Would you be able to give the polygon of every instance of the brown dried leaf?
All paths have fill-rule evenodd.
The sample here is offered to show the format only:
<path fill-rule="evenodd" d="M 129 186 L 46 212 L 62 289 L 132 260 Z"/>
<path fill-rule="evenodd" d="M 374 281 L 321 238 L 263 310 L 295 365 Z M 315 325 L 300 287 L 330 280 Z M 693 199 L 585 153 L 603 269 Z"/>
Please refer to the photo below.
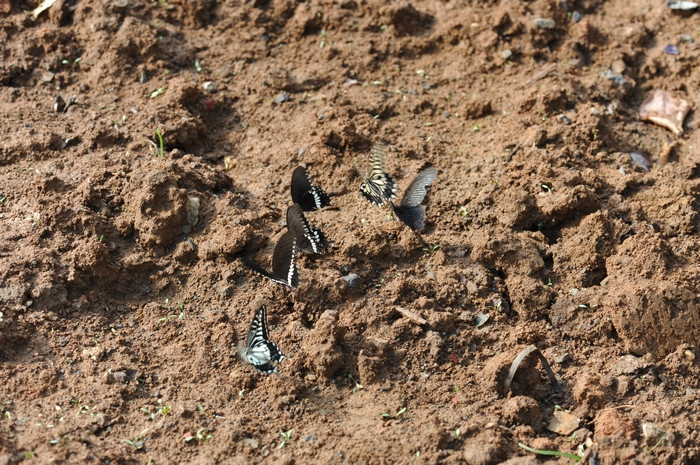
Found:
<path fill-rule="evenodd" d="M 657 89 L 641 104 L 639 113 L 642 120 L 649 121 L 666 128 L 679 135 L 683 132 L 682 126 L 684 120 L 690 109 L 689 103 L 681 98 L 675 97 L 663 90 Z"/>

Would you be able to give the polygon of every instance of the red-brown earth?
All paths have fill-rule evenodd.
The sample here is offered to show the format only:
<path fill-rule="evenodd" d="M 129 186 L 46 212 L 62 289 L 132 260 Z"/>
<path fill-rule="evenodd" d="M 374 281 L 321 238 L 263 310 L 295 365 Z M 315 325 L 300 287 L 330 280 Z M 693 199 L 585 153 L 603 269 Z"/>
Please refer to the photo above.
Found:
<path fill-rule="evenodd" d="M 700 14 L 674 14 L 663 1 L 416 1 L 385 4 L 374 0 L 309 1 L 59 0 L 35 19 L 31 2 L 0 0 L 0 403 L 0 463 L 281 463 L 573 463 L 569 458 L 536 456 L 517 445 L 587 455 L 582 463 L 700 463 L 698 360 L 700 252 L 699 229 L 700 158 L 696 111 L 689 112 L 681 136 L 639 119 L 639 106 L 654 89 L 664 89 L 700 108 Z M 334 244 L 325 257 L 298 257 L 303 284 L 293 293 L 247 270 L 239 259 L 249 256 L 268 267 L 272 249 L 283 231 L 292 170 L 301 163 L 338 207 L 306 215 Z M 426 199 L 427 225 L 421 239 L 384 210 L 361 198 L 355 163 L 363 167 L 375 140 L 388 142 L 387 167 L 404 190 L 419 170 L 433 164 L 439 174 Z M 289 357 L 279 365 L 280 376 L 260 374 L 235 355 L 256 309 L 267 304 L 271 337 Z M 509 388 L 505 380 L 517 354 L 534 344 L 557 376 L 553 384 L 534 350 L 520 365 Z M 647 172 L 629 153 L 644 152 L 654 163 Z M 66 111 L 55 111 L 56 96 L 77 98 Z M 574 424 L 566 429 L 549 425 L 555 414 Z M 159 156 L 157 131 L 164 136 L 163 156 Z M 342 277 L 359 275 L 353 288 Z"/>

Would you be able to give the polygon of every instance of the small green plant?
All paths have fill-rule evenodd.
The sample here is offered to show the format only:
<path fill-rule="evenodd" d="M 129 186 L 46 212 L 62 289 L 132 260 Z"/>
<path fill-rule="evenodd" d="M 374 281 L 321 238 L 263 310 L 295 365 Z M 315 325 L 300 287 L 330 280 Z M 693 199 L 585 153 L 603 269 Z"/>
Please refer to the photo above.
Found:
<path fill-rule="evenodd" d="M 473 127 L 473 132 L 478 132 L 482 129 L 482 125 L 480 123 L 476 123 Z"/>
<path fill-rule="evenodd" d="M 407 407 L 403 407 L 395 414 L 386 413 L 382 413 L 381 417 L 384 419 L 397 419 L 407 411 Z"/>
<path fill-rule="evenodd" d="M 356 381 L 352 374 L 348 374 L 348 377 L 354 382 L 355 386 L 355 387 L 352 392 L 356 392 L 358 390 L 363 390 L 364 388 L 363 384 L 362 386 L 357 380 Z"/>
<path fill-rule="evenodd" d="M 427 244 L 425 248 L 424 246 L 422 249 L 422 251 L 428 254 L 432 254 L 438 250 L 440 246 L 439 244 L 431 245 Z"/>
<path fill-rule="evenodd" d="M 156 157 L 165 157 L 164 149 L 165 151 L 164 145 L 164 141 L 162 133 L 163 126 L 159 124 L 156 129 L 156 135 L 159 143 L 157 143 L 147 138 L 147 142 L 150 143 L 154 152 Z"/>
<path fill-rule="evenodd" d="M 153 99 L 158 97 L 164 94 L 167 87 L 163 86 L 155 90 L 150 94 L 150 98 Z"/>
<path fill-rule="evenodd" d="M 2 204 L 6 201 L 7 197 L 7 195 L 1 194 L 0 197 L 0 204 Z"/>
<path fill-rule="evenodd" d="M 60 437 L 55 439 L 50 440 L 49 443 L 52 445 L 65 445 L 65 444 L 67 441 L 67 435 L 64 435 Z"/>
<path fill-rule="evenodd" d="M 468 209 L 467 209 L 466 205 L 463 205 L 459 207 L 459 212 L 460 216 L 465 217 L 469 215 Z"/>
<path fill-rule="evenodd" d="M 124 439 L 124 442 L 128 445 L 132 447 L 134 452 L 138 451 L 143 449 L 145 445 L 143 440 L 141 439 L 137 436 L 133 440 L 129 439 Z"/>
<path fill-rule="evenodd" d="M 168 0 L 158 0 L 158 2 L 161 6 L 162 7 L 167 10 L 170 10 L 174 8 L 174 5 L 169 4 L 167 1 Z"/>
<path fill-rule="evenodd" d="M 203 72 L 202 71 L 202 68 L 200 63 L 199 60 L 196 60 L 194 66 L 195 66 L 195 70 L 199 73 Z"/>
<path fill-rule="evenodd" d="M 282 436 L 282 440 L 278 446 L 277 449 L 282 449 L 291 439 L 293 433 L 293 429 L 291 429 L 287 431 L 280 431 L 280 435 Z"/>
<path fill-rule="evenodd" d="M 215 437 L 211 434 L 207 434 L 207 430 L 204 426 L 196 431 L 195 435 L 191 435 L 191 433 L 185 437 L 185 442 L 190 442 L 194 440 L 198 442 L 202 442 L 210 440 Z"/>

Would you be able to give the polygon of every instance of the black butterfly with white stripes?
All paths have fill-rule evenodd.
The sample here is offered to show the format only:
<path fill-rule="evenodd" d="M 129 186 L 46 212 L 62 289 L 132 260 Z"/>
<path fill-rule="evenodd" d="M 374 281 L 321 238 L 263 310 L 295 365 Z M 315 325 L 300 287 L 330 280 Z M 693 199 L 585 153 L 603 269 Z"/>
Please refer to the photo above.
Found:
<path fill-rule="evenodd" d="M 267 374 L 277 373 L 278 369 L 272 362 L 280 362 L 286 358 L 277 344 L 269 340 L 269 333 L 267 323 L 267 311 L 264 305 L 259 308 L 255 314 L 249 330 L 245 346 L 239 346 L 239 354 L 243 360 L 252 365 L 262 373 Z"/>
<path fill-rule="evenodd" d="M 438 171 L 433 167 L 429 167 L 419 173 L 406 190 L 399 205 L 398 206 L 391 203 L 393 210 L 401 221 L 412 229 L 419 232 L 424 228 L 425 220 L 425 210 L 421 205 L 427 193 L 427 189 L 434 181 Z"/>
<path fill-rule="evenodd" d="M 294 233 L 297 243 L 297 247 L 303 252 L 309 254 L 324 254 L 327 250 L 329 245 L 325 234 L 319 229 L 311 226 L 304 215 L 301 208 L 297 203 L 287 208 L 287 226 L 290 232 Z"/>
<path fill-rule="evenodd" d="M 291 184 L 291 194 L 293 202 L 299 205 L 303 211 L 307 211 L 318 210 L 330 205 L 331 200 L 330 195 L 317 186 L 312 183 L 304 167 L 298 166 L 293 172 Z"/>
<path fill-rule="evenodd" d="M 281 237 L 273 250 L 272 261 L 272 272 L 269 272 L 253 261 L 244 258 L 243 263 L 250 269 L 260 274 L 281 285 L 292 288 L 296 288 L 299 284 L 300 279 L 296 262 L 296 258 L 299 248 L 298 249 L 296 234 L 292 231 L 287 231 Z"/>
<path fill-rule="evenodd" d="M 361 194 L 370 202 L 376 205 L 381 206 L 395 198 L 397 191 L 397 184 L 393 176 L 385 172 L 384 161 L 385 157 L 386 147 L 383 142 L 377 141 L 373 147 L 369 159 L 368 171 L 366 175 L 360 172 L 363 179 L 360 189 Z"/>

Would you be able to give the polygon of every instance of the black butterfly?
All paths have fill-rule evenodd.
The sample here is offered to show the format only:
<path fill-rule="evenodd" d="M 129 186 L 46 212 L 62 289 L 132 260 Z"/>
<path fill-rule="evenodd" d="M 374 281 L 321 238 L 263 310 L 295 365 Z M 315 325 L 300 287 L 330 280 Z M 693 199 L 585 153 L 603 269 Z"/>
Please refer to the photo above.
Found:
<path fill-rule="evenodd" d="M 267 325 L 267 311 L 264 305 L 257 310 L 250 326 L 247 338 L 246 345 L 239 348 L 239 353 L 244 360 L 252 365 L 261 372 L 267 374 L 277 373 L 278 369 L 271 362 L 280 362 L 286 357 L 281 351 L 277 344 L 269 340 L 269 333 Z"/>
<path fill-rule="evenodd" d="M 291 184 L 291 194 L 293 202 L 299 205 L 303 211 L 310 211 L 320 209 L 330 205 L 330 195 L 317 186 L 312 183 L 305 170 L 302 166 L 298 166 L 293 172 Z"/>
<path fill-rule="evenodd" d="M 433 167 L 429 167 L 419 173 L 406 190 L 399 205 L 398 206 L 391 203 L 393 209 L 399 219 L 405 224 L 415 231 L 420 231 L 424 228 L 425 218 L 425 213 L 424 209 L 421 205 L 427 193 L 427 187 L 431 185 L 435 179 L 438 171 Z"/>
<path fill-rule="evenodd" d="M 300 280 L 298 270 L 296 263 L 296 255 L 299 250 L 295 233 L 291 231 L 287 231 L 279 240 L 273 251 L 272 260 L 272 272 L 267 271 L 256 263 L 247 259 L 243 259 L 243 263 L 252 270 L 262 275 L 279 284 L 292 288 L 296 288 Z"/>
<path fill-rule="evenodd" d="M 308 254 L 324 254 L 328 248 L 328 241 L 324 233 L 319 229 L 311 226 L 303 214 L 302 209 L 297 203 L 288 208 L 287 213 L 287 226 L 290 232 L 294 234 L 296 238 L 298 249 Z"/>
<path fill-rule="evenodd" d="M 395 198 L 397 191 L 397 184 L 393 176 L 385 172 L 384 162 L 386 147 L 384 143 L 380 141 L 374 144 L 369 159 L 368 173 L 365 175 L 360 172 L 363 179 L 360 189 L 361 194 L 370 202 L 376 205 L 381 206 Z"/>

